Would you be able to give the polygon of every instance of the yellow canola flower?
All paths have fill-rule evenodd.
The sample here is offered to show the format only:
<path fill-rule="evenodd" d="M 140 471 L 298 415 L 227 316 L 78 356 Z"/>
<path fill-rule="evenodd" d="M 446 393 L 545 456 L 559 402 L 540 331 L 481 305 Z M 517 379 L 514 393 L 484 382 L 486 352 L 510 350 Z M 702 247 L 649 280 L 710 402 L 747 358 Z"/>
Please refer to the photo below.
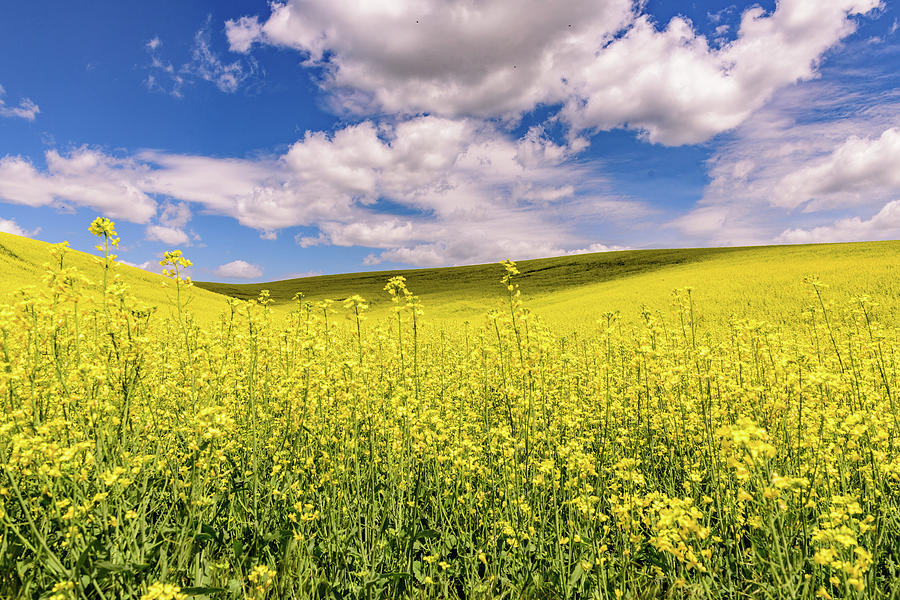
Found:
<path fill-rule="evenodd" d="M 180 598 L 186 593 L 172 582 L 200 581 L 257 599 L 323 590 L 325 579 L 335 595 L 354 595 L 394 565 L 406 573 L 409 556 L 418 563 L 414 581 L 437 581 L 423 596 L 499 597 L 528 587 L 519 576 L 572 575 L 570 596 L 593 597 L 609 592 L 600 585 L 628 574 L 619 591 L 629 597 L 640 584 L 710 594 L 771 581 L 744 582 L 742 574 L 772 557 L 772 528 L 798 544 L 777 551 L 794 553 L 810 547 L 804 589 L 823 598 L 881 594 L 879 577 L 900 534 L 890 515 L 890 497 L 900 480 L 895 357 L 900 355 L 896 303 L 883 290 L 853 290 L 853 302 L 826 301 L 793 315 L 782 303 L 796 301 L 797 289 L 783 288 L 769 298 L 721 298 L 707 286 L 679 290 L 670 309 L 609 304 L 599 322 L 585 310 L 589 325 L 553 328 L 519 294 L 538 273 L 505 261 L 494 283 L 498 307 L 480 323 L 446 326 L 441 321 L 420 319 L 422 304 L 399 275 L 371 303 L 349 290 L 327 299 L 316 293 L 284 305 L 275 291 L 253 289 L 248 301 L 225 301 L 211 326 L 188 307 L 195 291 L 181 285 L 190 261 L 177 249 L 163 256 L 174 297 L 168 307 L 148 311 L 110 271 L 103 302 L 90 302 L 102 287 L 63 270 L 74 253 L 55 248 L 42 288 L 15 295 L 0 311 L 0 550 L 30 553 L 32 578 L 47 588 L 61 577 L 80 583 L 34 592 L 59 600 L 95 593 L 86 583 L 100 540 L 110 576 L 96 581 L 98 595 L 121 596 L 117 565 L 148 565 L 142 547 L 169 556 L 124 578 L 139 598 Z M 116 234 L 112 221 L 91 225 L 107 256 Z M 392 593 L 399 581 L 381 578 L 375 584 Z M 734 314 L 702 313 L 720 302 Z"/>
<path fill-rule="evenodd" d="M 141 595 L 141 600 L 186 600 L 188 595 L 181 593 L 181 587 L 171 584 L 165 584 L 158 582 L 151 585 L 145 594 Z"/>

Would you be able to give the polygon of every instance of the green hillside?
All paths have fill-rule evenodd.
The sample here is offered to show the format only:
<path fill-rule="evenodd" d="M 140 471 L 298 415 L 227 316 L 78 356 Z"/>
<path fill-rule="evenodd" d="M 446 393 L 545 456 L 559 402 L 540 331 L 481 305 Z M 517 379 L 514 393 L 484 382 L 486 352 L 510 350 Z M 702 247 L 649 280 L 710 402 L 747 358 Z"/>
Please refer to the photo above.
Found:
<path fill-rule="evenodd" d="M 900 302 L 900 241 L 856 243 L 662 250 L 640 250 L 576 255 L 518 262 L 521 289 L 530 307 L 543 317 L 561 322 L 593 324 L 605 311 L 620 311 L 627 316 L 637 315 L 642 305 L 661 311 L 668 309 L 674 289 L 694 287 L 693 296 L 708 318 L 722 318 L 751 309 L 774 320 L 782 318 L 785 305 L 799 311 L 810 303 L 810 287 L 803 280 L 814 275 L 830 286 L 829 297 L 836 301 L 848 302 L 854 295 L 864 293 L 882 302 L 884 311 L 894 315 Z M 299 291 L 307 300 L 342 299 L 357 293 L 372 303 L 376 313 L 390 304 L 383 288 L 386 281 L 396 275 L 405 275 L 409 289 L 420 297 L 428 313 L 439 318 L 460 319 L 478 318 L 505 296 L 499 281 L 503 269 L 496 264 L 442 268 L 401 270 L 321 276 L 255 284 L 196 283 L 202 288 L 237 298 L 253 298 L 266 288 L 277 302 L 286 303 Z"/>
<path fill-rule="evenodd" d="M 868 296 L 877 303 L 880 318 L 894 325 L 900 325 L 900 241 L 739 248 L 732 253 L 711 255 L 703 259 L 615 280 L 576 287 L 534 299 L 531 306 L 545 318 L 572 327 L 578 324 L 592 327 L 604 313 L 620 311 L 626 318 L 637 319 L 642 306 L 661 313 L 669 313 L 675 289 L 692 288 L 691 295 L 700 321 L 727 321 L 734 315 L 777 323 L 791 323 L 804 309 L 819 303 L 813 288 L 806 280 L 814 277 L 824 284 L 821 288 L 823 299 L 836 312 L 848 310 L 856 297 Z"/>
<path fill-rule="evenodd" d="M 382 271 L 318 276 L 252 284 L 233 284 L 209 282 L 196 282 L 197 286 L 221 294 L 243 299 L 256 298 L 262 289 L 268 289 L 275 302 L 289 302 L 297 292 L 302 292 L 305 299 L 314 300 L 330 299 L 339 300 L 355 294 L 361 295 L 375 305 L 389 301 L 383 289 L 388 279 L 399 274 L 405 277 L 409 288 L 423 299 L 439 300 L 495 298 L 498 291 L 497 282 L 502 269 L 495 263 L 466 266 Z M 517 263 L 521 276 L 520 281 L 524 292 L 530 295 L 543 295 L 589 284 L 608 281 L 710 259 L 717 256 L 740 252 L 743 248 L 698 248 L 700 249 L 640 250 L 585 254 L 521 261 Z"/>
<path fill-rule="evenodd" d="M 521 290 L 530 308 L 550 322 L 564 323 L 566 327 L 592 327 L 604 313 L 620 311 L 628 319 L 638 318 L 642 305 L 656 312 L 668 312 L 674 289 L 690 287 L 701 315 L 706 319 L 726 319 L 732 314 L 749 312 L 775 322 L 810 305 L 810 288 L 803 279 L 815 275 L 828 285 L 828 300 L 847 304 L 857 294 L 867 294 L 881 304 L 881 312 L 895 324 L 900 320 L 900 241 L 837 244 L 627 251 L 566 256 L 518 262 Z M 275 314 L 286 314 L 293 306 L 291 299 L 300 291 L 308 301 L 341 300 L 357 293 L 368 300 L 375 318 L 391 307 L 384 285 L 391 276 L 404 275 L 410 290 L 420 297 L 427 313 L 437 321 L 476 321 L 506 296 L 499 281 L 503 270 L 497 263 L 458 267 L 383 271 L 320 276 L 254 284 L 197 282 L 190 292 L 192 312 L 202 321 L 216 318 L 224 308 L 226 296 L 244 299 L 255 298 L 266 288 L 275 302 Z M 10 299 L 11 293 L 24 286 L 40 284 L 49 255 L 49 244 L 0 232 L 0 298 Z M 162 276 L 124 265 L 115 267 L 139 301 L 165 309 L 172 306 L 172 293 Z M 71 250 L 65 259 L 97 283 L 103 272 L 94 256 Z"/>
<path fill-rule="evenodd" d="M 0 232 L 0 301 L 8 301 L 14 298 L 14 293 L 24 287 L 39 286 L 46 271 L 45 264 L 49 261 L 51 244 L 28 238 Z M 129 286 L 129 292 L 144 304 L 157 307 L 161 310 L 169 310 L 172 305 L 173 293 L 169 285 L 170 281 L 160 275 L 119 263 L 114 270 Z M 91 281 L 87 290 L 95 295 L 99 292 L 103 269 L 97 256 L 70 249 L 65 256 L 65 265 L 75 267 Z M 202 320 L 215 317 L 225 306 L 226 297 L 194 286 L 189 293 L 191 310 Z"/>

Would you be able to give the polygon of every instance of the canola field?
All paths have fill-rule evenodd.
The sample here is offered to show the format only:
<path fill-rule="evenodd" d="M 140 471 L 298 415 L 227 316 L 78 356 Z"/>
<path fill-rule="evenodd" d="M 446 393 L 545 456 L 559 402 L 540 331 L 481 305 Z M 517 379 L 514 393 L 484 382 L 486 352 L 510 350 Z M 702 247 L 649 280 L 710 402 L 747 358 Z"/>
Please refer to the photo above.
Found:
<path fill-rule="evenodd" d="M 588 324 L 569 329 L 539 317 L 520 292 L 521 273 L 511 261 L 495 267 L 499 302 L 479 319 L 439 327 L 401 276 L 383 282 L 388 309 L 372 316 L 366 300 L 354 294 L 338 302 L 297 298 L 291 308 L 276 308 L 265 290 L 253 301 L 224 300 L 217 315 L 199 318 L 189 301 L 197 291 L 182 274 L 189 263 L 178 251 L 165 255 L 171 307 L 156 310 L 132 294 L 112 255 L 118 241 L 111 221 L 93 223 L 103 256 L 97 282 L 67 264 L 69 251 L 55 246 L 40 284 L 11 297 L 0 318 L 0 597 L 49 599 L 322 598 L 881 598 L 900 597 L 900 457 L 898 296 L 890 281 L 840 290 L 813 276 L 772 292 L 768 301 L 675 286 L 667 307 L 613 306 Z M 699 306 L 728 306 L 730 313 L 705 320 Z"/>

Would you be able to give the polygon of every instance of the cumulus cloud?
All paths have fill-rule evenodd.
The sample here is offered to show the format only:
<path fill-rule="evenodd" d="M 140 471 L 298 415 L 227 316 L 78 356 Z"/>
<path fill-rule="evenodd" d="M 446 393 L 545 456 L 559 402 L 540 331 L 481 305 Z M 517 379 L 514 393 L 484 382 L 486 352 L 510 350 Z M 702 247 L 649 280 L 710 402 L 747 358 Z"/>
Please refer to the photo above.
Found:
<path fill-rule="evenodd" d="M 148 239 L 171 245 L 190 245 L 191 237 L 183 230 L 191 217 L 189 205 L 183 202 L 168 201 L 164 203 L 156 223 L 151 222 L 157 213 L 158 206 L 155 197 L 165 193 L 172 187 L 159 180 L 161 173 L 154 172 L 154 165 L 135 157 L 117 158 L 94 149 L 83 147 L 64 155 L 55 150 L 45 152 L 46 170 L 39 170 L 29 160 L 16 156 L 0 157 L 0 200 L 28 206 L 54 206 L 58 208 L 87 207 L 108 217 L 147 225 L 145 232 Z"/>
<path fill-rule="evenodd" d="M 189 245 L 190 239 L 184 231 L 178 228 L 161 225 L 150 225 L 146 227 L 145 233 L 148 239 L 159 241 L 171 246 Z"/>
<path fill-rule="evenodd" d="M 586 61 L 580 74 L 572 79 L 576 94 L 567 101 L 563 114 L 574 126 L 607 129 L 623 125 L 639 130 L 647 140 L 668 145 L 699 143 L 718 133 L 735 128 L 773 96 L 774 92 L 790 84 L 815 77 L 817 63 L 827 50 L 856 29 L 850 15 L 868 12 L 879 6 L 879 1 L 831 0 L 813 5 L 804 0 L 782 0 L 771 15 L 756 5 L 743 13 L 736 39 L 717 49 L 711 47 L 705 37 L 696 33 L 689 21 L 675 17 L 660 32 L 646 15 L 638 17 L 625 35 L 607 46 L 594 60 Z"/>
<path fill-rule="evenodd" d="M 262 27 L 257 17 L 244 16 L 236 20 L 230 20 L 226 22 L 226 34 L 229 44 L 231 50 L 235 52 L 244 53 L 248 52 L 253 44 L 261 40 L 263 36 Z"/>
<path fill-rule="evenodd" d="M 27 159 L 17 156 L 6 156 L 0 159 L 0 197 L 3 201 L 30 206 L 41 206 L 50 205 L 61 207 L 69 205 L 84 206 L 113 218 L 119 218 L 138 223 L 147 223 L 156 214 L 156 202 L 143 189 L 149 168 L 131 158 L 117 158 L 89 148 L 80 148 L 65 156 L 54 150 L 49 150 L 44 154 L 48 169 L 40 171 Z"/>
<path fill-rule="evenodd" d="M 145 231 L 147 239 L 159 241 L 170 246 L 192 246 L 192 239 L 184 229 L 192 216 L 189 205 L 184 202 L 176 202 L 168 201 L 161 208 L 161 212 L 158 218 L 158 224 L 148 225 Z"/>
<path fill-rule="evenodd" d="M 479 121 L 421 116 L 389 126 L 366 121 L 330 133 L 308 132 L 282 156 L 254 161 L 214 159 L 145 153 L 142 158 L 156 164 L 151 187 L 157 193 L 201 204 L 208 211 L 232 216 L 242 223 L 266 233 L 293 226 L 315 226 L 319 235 L 297 237 L 301 246 L 328 244 L 346 246 L 356 245 L 384 249 L 374 260 L 427 264 L 443 264 L 486 260 L 515 251 L 538 256 L 559 251 L 572 235 L 558 217 L 548 219 L 546 208 L 572 199 L 577 168 L 560 163 L 571 151 L 532 134 L 518 141 Z M 377 202 L 386 198 L 405 210 L 402 216 L 382 213 Z"/>
<path fill-rule="evenodd" d="M 603 194 L 603 180 L 572 159 L 580 141 L 563 144 L 552 141 L 536 128 L 517 139 L 495 125 L 477 120 L 422 116 L 390 124 L 363 121 L 330 132 L 308 132 L 282 155 L 247 159 L 227 159 L 143 151 L 126 158 L 115 158 L 84 147 L 65 156 L 49 150 L 44 172 L 18 156 L 0 159 L 0 198 L 21 204 L 86 206 L 107 215 L 146 225 L 146 237 L 171 245 L 184 245 L 193 241 L 187 227 L 193 211 L 228 216 L 270 238 L 286 227 L 314 227 L 315 234 L 297 237 L 299 245 L 365 246 L 379 250 L 371 259 L 416 264 L 452 264 L 493 260 L 501 256 L 540 257 L 585 246 L 579 227 L 602 220 L 619 223 L 647 216 L 647 209 L 634 201 Z"/>
<path fill-rule="evenodd" d="M 597 3 L 592 0 L 575 0 L 561 5 L 534 0 L 477 4 L 441 2 L 437 0 L 400 0 L 359 5 L 323 0 L 290 0 L 272 4 L 269 17 L 247 16 L 226 22 L 226 32 L 232 51 L 246 53 L 257 43 L 292 48 L 302 53 L 306 65 L 324 68 L 323 88 L 330 92 L 334 106 L 346 112 L 408 114 L 427 113 L 450 117 L 469 116 L 515 119 L 540 105 L 563 105 L 559 116 L 576 131 L 629 127 L 650 141 L 670 145 L 697 143 L 738 126 L 782 87 L 816 77 L 818 64 L 825 52 L 855 30 L 853 15 L 865 14 L 880 6 L 880 0 L 829 0 L 812 5 L 807 0 L 781 0 L 771 14 L 756 6 L 744 11 L 734 40 L 714 46 L 683 17 L 675 17 L 662 27 L 641 11 L 643 4 L 625 0 Z"/>
<path fill-rule="evenodd" d="M 180 228 L 185 226 L 190 220 L 192 216 L 189 205 L 183 202 L 167 202 L 162 208 L 159 220 L 161 224 L 171 227 Z"/>
<path fill-rule="evenodd" d="M 24 98 L 20 100 L 18 106 L 10 106 L 2 99 L 5 95 L 5 89 L 0 84 L 0 117 L 4 117 L 21 118 L 30 121 L 34 121 L 36 117 L 40 112 L 38 105 L 28 98 Z"/>
<path fill-rule="evenodd" d="M 252 264 L 242 260 L 236 260 L 218 266 L 214 271 L 217 276 L 228 278 L 247 279 L 253 279 L 261 277 L 263 273 L 262 268 L 258 265 Z"/>
<path fill-rule="evenodd" d="M 553 215 L 552 207 L 574 201 L 575 190 L 570 181 L 584 179 L 579 167 L 561 163 L 573 150 L 538 137 L 534 130 L 520 140 L 511 140 L 493 127 L 474 120 L 419 117 L 388 127 L 367 122 L 342 129 L 333 135 L 308 134 L 283 157 L 297 179 L 322 199 L 327 199 L 334 215 L 319 222 L 320 235 L 298 238 L 303 247 L 317 244 L 358 245 L 385 249 L 368 260 L 369 265 L 384 261 L 421 265 L 455 264 L 491 260 L 507 254 L 523 257 L 542 256 L 562 251 L 562 245 L 571 241 L 570 225 Z M 386 198 L 414 212 L 406 216 L 379 214 L 375 202 L 380 198 Z"/>
<path fill-rule="evenodd" d="M 811 231 L 818 227 L 832 227 L 837 220 L 857 218 L 861 223 L 900 194 L 896 165 L 900 159 L 897 149 L 898 130 L 894 127 L 900 117 L 900 97 L 885 96 L 879 76 L 865 77 L 869 84 L 860 84 L 858 74 L 850 87 L 839 79 L 808 82 L 784 90 L 725 139 L 708 162 L 711 180 L 695 208 L 670 222 L 670 228 L 682 232 L 687 243 L 724 245 L 763 244 L 786 240 L 785 230 Z"/>
<path fill-rule="evenodd" d="M 616 0 L 600 3 L 590 0 L 576 0 L 554 5 L 538 0 L 514 2 L 464 3 L 406 0 L 351 5 L 320 0 L 272 4 L 272 14 L 261 24 L 256 16 L 226 22 L 226 31 L 233 50 L 246 52 L 254 42 L 265 43 L 296 49 L 303 53 L 308 65 L 323 65 L 328 71 L 327 87 L 337 92 L 340 102 L 361 103 L 392 113 L 432 112 L 447 116 L 517 114 L 560 93 L 564 73 L 559 71 L 568 49 L 583 44 L 596 45 L 607 41 L 632 18 L 632 0 Z"/>
<path fill-rule="evenodd" d="M 26 237 L 34 237 L 40 232 L 41 228 L 39 227 L 29 231 L 23 228 L 13 219 L 0 218 L 0 232 Z"/>
<path fill-rule="evenodd" d="M 893 127 L 884 130 L 878 138 L 851 136 L 828 155 L 814 164 L 802 168 L 783 178 L 773 201 L 776 205 L 794 208 L 809 202 L 808 209 L 839 207 L 858 203 L 874 191 L 900 192 L 900 129 Z"/>
<path fill-rule="evenodd" d="M 290 174 L 278 159 L 261 159 L 255 160 L 214 158 L 202 156 L 169 154 L 153 151 L 137 153 L 136 159 L 152 168 L 152 176 L 144 182 L 148 192 L 199 205 L 205 212 L 233 217 L 243 225 L 261 230 L 271 231 L 306 223 L 306 205 L 303 194 L 290 185 Z"/>
<path fill-rule="evenodd" d="M 807 229 L 797 228 L 786 230 L 778 237 L 778 241 L 792 243 L 818 243 L 900 239 L 900 201 L 896 200 L 888 203 L 877 213 L 867 220 L 856 217 L 843 218 L 830 225 L 815 227 Z"/>

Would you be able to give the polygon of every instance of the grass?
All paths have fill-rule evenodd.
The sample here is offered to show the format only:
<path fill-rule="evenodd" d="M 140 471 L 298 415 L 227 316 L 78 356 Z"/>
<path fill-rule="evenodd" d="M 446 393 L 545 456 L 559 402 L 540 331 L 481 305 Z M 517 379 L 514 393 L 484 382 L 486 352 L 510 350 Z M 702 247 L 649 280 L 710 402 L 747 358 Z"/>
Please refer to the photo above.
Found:
<path fill-rule="evenodd" d="M 359 294 L 375 303 L 389 302 L 383 291 L 386 280 L 399 275 L 405 276 L 408 287 L 426 301 L 456 298 L 492 298 L 497 296 L 491 289 L 496 281 L 496 263 L 469 266 L 382 271 L 318 276 L 254 284 L 228 284 L 208 282 L 196 282 L 196 286 L 221 294 L 246 300 L 258 297 L 261 290 L 267 289 L 276 303 L 290 302 L 295 293 L 302 292 L 308 300 L 321 300 L 327 298 L 340 301 L 354 294 Z M 527 285 L 530 295 L 555 293 L 569 288 L 594 283 L 615 280 L 642 273 L 653 272 L 673 266 L 695 262 L 740 250 L 732 248 L 645 250 L 588 254 L 522 261 L 518 263 L 523 283 Z"/>
<path fill-rule="evenodd" d="M 126 598 L 146 600 L 305 598 L 687 598 L 884 599 L 900 597 L 900 337 L 897 309 L 897 242 L 874 244 L 736 249 L 593 284 L 568 258 L 553 263 L 581 284 L 525 296 L 519 290 L 553 269 L 522 274 L 513 263 L 492 266 L 480 294 L 463 294 L 463 313 L 436 275 L 433 295 L 416 297 L 395 273 L 386 303 L 372 312 L 360 296 L 275 305 L 265 293 L 250 302 L 211 295 L 219 312 L 200 318 L 185 302 L 198 291 L 179 278 L 187 262 L 179 253 L 167 254 L 169 310 L 150 311 L 131 293 L 157 294 L 160 279 L 133 280 L 107 256 L 85 264 L 94 281 L 86 284 L 70 266 L 83 258 L 57 249 L 35 285 L 0 310 L 0 598 L 56 600 Z M 116 238 L 111 222 L 91 226 L 104 247 Z M 491 308 L 469 323 L 458 321 L 483 301 Z M 445 322 L 430 315 L 442 293 Z"/>

